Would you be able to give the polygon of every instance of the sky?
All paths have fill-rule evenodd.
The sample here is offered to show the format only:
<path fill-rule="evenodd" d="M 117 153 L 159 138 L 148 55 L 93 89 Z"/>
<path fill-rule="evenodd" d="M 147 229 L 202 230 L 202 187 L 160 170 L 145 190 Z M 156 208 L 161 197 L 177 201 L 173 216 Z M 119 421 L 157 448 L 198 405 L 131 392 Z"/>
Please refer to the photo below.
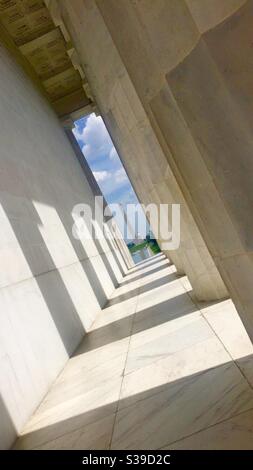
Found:
<path fill-rule="evenodd" d="M 75 127 L 73 132 L 86 159 L 108 204 L 120 203 L 126 208 L 126 204 L 138 204 L 139 202 L 130 182 L 115 148 L 101 116 L 97 116 L 93 113 L 75 122 Z M 136 232 L 140 231 L 144 238 L 149 229 L 143 212 L 142 211 L 138 222 L 139 226 Z M 133 227 L 135 218 L 134 212 L 128 212 L 131 226 Z M 120 220 L 117 221 L 120 227 Z M 122 227 L 122 234 L 124 230 Z"/>
<path fill-rule="evenodd" d="M 121 203 L 124 205 L 130 203 L 138 204 L 138 200 L 132 187 L 128 177 L 125 171 L 107 130 L 101 117 L 94 113 L 75 122 L 76 127 L 73 132 L 94 175 L 103 194 L 109 204 L 114 203 Z"/>

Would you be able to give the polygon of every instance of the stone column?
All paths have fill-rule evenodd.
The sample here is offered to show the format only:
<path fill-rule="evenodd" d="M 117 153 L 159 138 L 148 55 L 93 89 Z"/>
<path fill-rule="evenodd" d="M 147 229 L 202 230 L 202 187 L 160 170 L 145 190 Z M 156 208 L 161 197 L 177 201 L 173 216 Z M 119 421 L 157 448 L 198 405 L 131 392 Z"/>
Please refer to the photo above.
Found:
<path fill-rule="evenodd" d="M 115 1 L 97 2 L 92 0 L 69 2 L 64 0 L 60 3 L 64 20 L 71 34 L 90 83 L 102 115 L 124 163 L 125 167 L 139 195 L 138 186 L 141 177 L 145 190 L 146 202 L 152 202 L 152 196 L 156 195 L 157 201 L 165 203 L 178 202 L 177 195 L 179 191 L 183 205 L 182 216 L 183 221 L 181 235 L 182 241 L 181 245 L 175 256 L 179 257 L 179 270 L 187 274 L 197 296 L 200 300 L 210 300 L 222 298 L 227 295 L 224 284 L 190 212 L 185 197 L 181 191 L 175 178 L 171 171 L 164 148 L 167 144 L 165 138 L 161 144 L 153 128 L 143 98 L 135 84 L 135 78 L 129 74 L 129 62 L 134 51 L 127 52 L 127 43 L 130 35 L 134 33 L 132 19 L 128 17 L 129 9 L 135 15 L 135 2 L 119 2 Z M 139 51 L 135 49 L 138 67 L 142 75 L 142 87 L 146 90 L 147 75 L 153 70 L 147 68 Z M 120 27 L 126 42 L 121 50 Z M 169 187 L 166 180 L 169 173 L 174 184 Z M 149 5 L 155 5 L 159 2 L 148 2 Z M 126 24 L 122 21 L 126 13 Z M 174 186 L 177 190 L 174 195 Z M 192 224 L 187 225 L 190 219 Z M 165 193 L 166 186 L 169 190 Z M 171 257 L 173 261 L 174 252 Z"/>
<path fill-rule="evenodd" d="M 252 78 L 253 64 L 250 58 L 252 54 L 252 26 L 253 2 L 242 0 L 155 0 L 144 0 L 123 2 L 115 0 L 96 0 L 96 4 L 105 22 L 158 139 L 166 143 L 166 157 L 205 241 L 239 311 L 249 334 L 253 336 L 252 310 L 253 304 L 252 284 L 253 270 L 252 242 L 253 210 L 253 192 L 252 188 L 253 166 L 253 146 L 252 133 L 253 119 Z"/>

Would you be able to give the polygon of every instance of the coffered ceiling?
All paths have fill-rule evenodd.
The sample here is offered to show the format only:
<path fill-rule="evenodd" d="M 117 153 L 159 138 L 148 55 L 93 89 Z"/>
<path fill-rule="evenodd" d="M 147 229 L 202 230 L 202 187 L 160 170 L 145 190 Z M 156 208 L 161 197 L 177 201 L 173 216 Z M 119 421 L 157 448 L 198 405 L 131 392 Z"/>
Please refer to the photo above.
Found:
<path fill-rule="evenodd" d="M 29 75 L 35 84 L 46 97 L 60 118 L 65 118 L 73 113 L 81 113 L 90 112 L 94 106 L 94 101 L 88 84 L 69 35 L 60 19 L 59 3 L 55 1 L 31 0 L 0 0 L 0 42 L 4 43 Z"/>

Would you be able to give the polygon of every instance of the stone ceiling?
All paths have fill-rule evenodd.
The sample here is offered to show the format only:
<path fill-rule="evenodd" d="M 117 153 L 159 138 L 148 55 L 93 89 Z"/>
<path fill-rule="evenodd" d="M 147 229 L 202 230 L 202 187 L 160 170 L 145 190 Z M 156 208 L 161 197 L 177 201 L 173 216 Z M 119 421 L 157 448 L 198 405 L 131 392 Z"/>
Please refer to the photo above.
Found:
<path fill-rule="evenodd" d="M 0 0 L 0 39 L 15 56 L 40 90 L 46 97 L 60 118 L 66 118 L 72 115 L 77 116 L 91 111 L 94 107 L 94 101 L 74 47 L 71 43 L 71 39 L 61 19 L 58 2 L 54 0 L 45 1 L 41 0 Z"/>

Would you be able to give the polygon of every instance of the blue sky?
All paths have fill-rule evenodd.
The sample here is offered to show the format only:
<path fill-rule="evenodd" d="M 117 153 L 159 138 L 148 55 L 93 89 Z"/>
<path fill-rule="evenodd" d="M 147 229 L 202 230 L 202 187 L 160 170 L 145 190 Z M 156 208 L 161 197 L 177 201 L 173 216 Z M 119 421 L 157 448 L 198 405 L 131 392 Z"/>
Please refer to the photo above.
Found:
<path fill-rule="evenodd" d="M 108 204 L 121 203 L 126 208 L 126 204 L 138 204 L 139 202 L 114 146 L 107 130 L 101 117 L 97 116 L 93 113 L 75 122 L 75 128 L 73 132 L 92 171 Z M 145 237 L 149 229 L 144 213 L 140 210 L 140 216 L 138 220 L 138 227 L 134 230 L 135 234 L 139 231 L 141 238 Z M 128 220 L 132 228 L 136 221 L 135 210 L 129 208 L 128 213 Z M 121 227 L 122 219 L 117 221 L 124 237 L 124 227 Z"/>
<path fill-rule="evenodd" d="M 81 119 L 75 123 L 74 133 L 86 159 L 108 203 L 119 203 L 126 204 L 131 203 L 138 204 L 137 198 L 110 137 L 101 117 L 94 114 L 94 113 Z"/>

